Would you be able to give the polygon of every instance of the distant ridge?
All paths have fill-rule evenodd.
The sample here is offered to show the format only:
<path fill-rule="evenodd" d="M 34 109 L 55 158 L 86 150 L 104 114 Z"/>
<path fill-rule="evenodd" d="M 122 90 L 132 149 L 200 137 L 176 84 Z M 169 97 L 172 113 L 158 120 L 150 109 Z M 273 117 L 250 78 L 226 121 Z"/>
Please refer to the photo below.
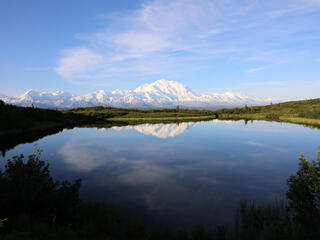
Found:
<path fill-rule="evenodd" d="M 102 105 L 101 106 L 147 108 L 154 107 L 158 108 L 167 107 L 174 107 L 178 105 L 182 107 L 207 108 L 243 106 L 246 105 L 264 105 L 277 100 L 273 99 L 265 99 L 250 97 L 240 93 L 233 92 L 206 94 L 201 94 L 175 81 L 161 79 L 151 83 L 142 85 L 133 90 L 123 90 L 119 89 L 109 92 L 102 90 L 83 95 L 77 95 L 61 91 L 51 92 L 39 92 L 32 89 L 21 95 L 12 97 L 6 96 L 0 94 L 0 99 L 7 103 L 22 106 L 29 106 L 33 105 L 38 107 L 53 108 L 69 108 L 95 106 Z"/>

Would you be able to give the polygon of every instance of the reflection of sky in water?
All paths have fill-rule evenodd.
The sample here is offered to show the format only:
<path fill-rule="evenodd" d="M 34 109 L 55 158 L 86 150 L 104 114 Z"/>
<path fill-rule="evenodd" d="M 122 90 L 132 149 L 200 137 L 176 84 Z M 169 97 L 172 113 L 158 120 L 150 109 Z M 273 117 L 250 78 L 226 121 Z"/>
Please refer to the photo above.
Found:
<path fill-rule="evenodd" d="M 52 173 L 56 178 L 72 180 L 79 177 L 83 178 L 82 196 L 88 198 L 107 199 L 151 222 L 184 225 L 199 223 L 212 224 L 233 222 L 233 214 L 240 200 L 244 198 L 264 203 L 274 199 L 283 198 L 286 187 L 286 178 L 296 171 L 299 153 L 303 151 L 310 160 L 315 158 L 316 146 L 320 144 L 320 136 L 319 131 L 297 125 L 275 123 L 259 121 L 245 125 L 243 121 L 236 122 L 224 121 L 213 121 L 208 122 L 173 124 L 150 124 L 109 129 L 79 129 L 67 130 L 59 134 L 46 137 L 36 142 L 40 148 L 44 150 L 43 159 L 50 162 Z M 6 159 L 18 153 L 28 154 L 32 152 L 33 144 L 23 144 L 8 152 Z"/>

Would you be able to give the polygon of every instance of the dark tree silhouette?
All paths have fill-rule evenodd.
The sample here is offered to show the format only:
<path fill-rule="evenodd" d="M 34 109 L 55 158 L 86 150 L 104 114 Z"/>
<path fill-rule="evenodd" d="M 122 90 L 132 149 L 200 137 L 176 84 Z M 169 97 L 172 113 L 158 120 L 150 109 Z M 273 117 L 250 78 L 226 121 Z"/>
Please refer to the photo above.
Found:
<path fill-rule="evenodd" d="M 65 223 L 65 222 L 70 220 L 70 217 L 74 215 L 75 209 L 79 203 L 79 191 L 81 180 L 79 179 L 72 184 L 66 181 L 62 182 L 54 181 L 50 174 L 49 168 L 49 164 L 39 159 L 42 151 L 36 148 L 35 149 L 34 153 L 28 156 L 28 160 L 24 162 L 24 156 L 22 155 L 14 157 L 8 161 L 3 172 L 0 171 L 0 190 L 1 194 L 0 203 L 0 218 L 9 218 L 9 221 L 23 215 L 26 216 L 31 216 L 42 221 L 51 222 L 56 219 L 57 222 Z"/>
<path fill-rule="evenodd" d="M 320 147 L 317 156 L 317 160 L 310 162 L 306 159 L 301 152 L 300 159 L 299 168 L 296 175 L 290 177 L 288 180 L 289 189 L 286 195 L 287 195 L 290 210 L 292 210 L 294 216 L 294 220 L 296 225 L 296 229 L 301 232 L 306 236 L 312 237 L 316 235 L 320 238 L 320 228 L 319 230 L 320 222 Z"/>

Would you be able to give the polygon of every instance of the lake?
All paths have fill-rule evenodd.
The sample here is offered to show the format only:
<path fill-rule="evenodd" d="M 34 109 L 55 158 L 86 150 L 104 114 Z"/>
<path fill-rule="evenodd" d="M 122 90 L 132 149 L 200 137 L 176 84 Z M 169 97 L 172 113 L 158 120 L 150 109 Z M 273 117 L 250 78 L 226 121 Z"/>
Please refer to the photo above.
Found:
<path fill-rule="evenodd" d="M 32 154 L 35 144 L 43 150 L 42 159 L 50 163 L 50 170 L 55 179 L 72 181 L 77 178 L 82 178 L 81 197 L 109 201 L 120 207 L 123 211 L 150 224 L 177 227 L 189 227 L 195 224 L 203 224 L 210 227 L 219 224 L 231 225 L 234 221 L 234 215 L 241 199 L 253 200 L 260 204 L 266 204 L 276 200 L 285 199 L 286 179 L 296 172 L 300 152 L 304 153 L 308 160 L 316 159 L 316 146 L 320 144 L 320 130 L 293 124 L 261 121 L 225 121 L 215 120 L 203 122 L 193 122 L 174 124 L 144 124 L 132 126 L 105 128 L 76 128 L 45 137 L 32 143 L 21 144 L 8 151 L 5 157 L 0 157 L 0 166 L 3 167 L 6 159 L 18 154 Z"/>

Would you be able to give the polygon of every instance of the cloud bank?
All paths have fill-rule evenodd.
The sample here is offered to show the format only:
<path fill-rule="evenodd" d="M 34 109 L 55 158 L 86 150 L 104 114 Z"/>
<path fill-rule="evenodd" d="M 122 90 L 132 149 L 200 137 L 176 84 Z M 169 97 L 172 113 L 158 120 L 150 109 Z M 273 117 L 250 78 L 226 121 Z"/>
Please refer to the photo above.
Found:
<path fill-rule="evenodd" d="M 294 41 L 297 33 L 306 32 L 312 37 L 312 30 L 317 28 L 315 18 L 309 17 L 301 21 L 302 17 L 310 14 L 320 9 L 320 0 L 284 0 L 280 1 L 236 0 L 225 1 L 213 0 L 155 0 L 143 3 L 138 10 L 134 11 L 103 16 L 107 25 L 103 30 L 87 34 L 79 34 L 78 38 L 83 43 L 70 49 L 63 50 L 55 70 L 61 77 L 74 81 L 84 81 L 89 79 L 98 82 L 102 79 L 118 78 L 130 76 L 148 76 L 156 74 L 164 74 L 184 72 L 191 72 L 214 66 L 218 61 L 252 64 L 252 66 L 273 66 L 281 62 L 288 62 L 296 53 L 295 49 L 291 49 L 285 46 Z M 266 67 L 242 69 L 249 73 L 266 70 Z"/>

